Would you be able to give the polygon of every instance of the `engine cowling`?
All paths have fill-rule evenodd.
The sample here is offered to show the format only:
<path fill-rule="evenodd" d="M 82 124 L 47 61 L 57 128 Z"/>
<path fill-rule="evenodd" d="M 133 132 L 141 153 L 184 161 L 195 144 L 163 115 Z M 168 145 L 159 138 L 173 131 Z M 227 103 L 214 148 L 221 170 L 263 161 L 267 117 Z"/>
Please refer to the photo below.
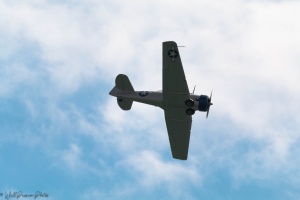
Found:
<path fill-rule="evenodd" d="M 199 101 L 199 105 L 198 107 L 199 111 L 201 111 L 206 112 L 208 109 L 210 105 L 210 100 L 208 96 L 204 95 L 200 95 L 199 98 L 196 99 Z"/>

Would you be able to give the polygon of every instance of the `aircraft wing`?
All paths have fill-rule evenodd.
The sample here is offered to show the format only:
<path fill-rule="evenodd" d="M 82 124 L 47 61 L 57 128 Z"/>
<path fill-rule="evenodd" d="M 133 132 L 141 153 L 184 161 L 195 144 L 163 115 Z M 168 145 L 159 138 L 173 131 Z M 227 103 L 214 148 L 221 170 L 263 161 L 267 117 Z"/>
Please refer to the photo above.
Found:
<path fill-rule="evenodd" d="M 189 145 L 191 125 L 192 123 L 192 117 L 185 112 L 187 108 L 185 102 L 189 97 L 189 91 L 184 72 L 179 53 L 177 45 L 175 42 L 170 41 L 168 42 L 163 42 L 163 106 L 165 114 L 165 119 L 168 132 L 169 138 L 172 154 L 174 158 L 179 159 L 186 160 L 187 158 Z"/>
<path fill-rule="evenodd" d="M 186 160 L 188 155 L 189 143 L 190 137 L 190 133 L 192 122 L 192 117 L 188 115 L 185 114 L 185 109 L 175 108 L 170 108 L 167 110 L 165 110 L 165 119 L 169 137 L 169 140 L 171 148 L 173 158 L 184 160 Z"/>
<path fill-rule="evenodd" d="M 163 91 L 165 91 L 175 93 L 183 93 L 189 95 L 189 91 L 184 72 L 182 64 L 177 45 L 175 42 L 171 41 L 167 42 L 163 42 Z"/>

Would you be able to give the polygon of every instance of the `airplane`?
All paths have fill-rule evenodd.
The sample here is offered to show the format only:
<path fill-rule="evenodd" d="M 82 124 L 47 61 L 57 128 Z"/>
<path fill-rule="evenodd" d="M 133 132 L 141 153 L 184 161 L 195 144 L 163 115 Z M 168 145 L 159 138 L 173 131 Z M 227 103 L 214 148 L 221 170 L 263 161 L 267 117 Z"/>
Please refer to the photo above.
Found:
<path fill-rule="evenodd" d="M 162 65 L 163 69 L 162 72 L 163 76 L 162 87 L 162 91 L 135 91 L 128 77 L 122 73 L 118 75 L 115 80 L 115 87 L 108 93 L 112 96 L 117 97 L 117 102 L 120 108 L 126 111 L 131 109 L 133 101 L 147 104 L 159 107 L 164 110 L 165 120 L 167 128 L 171 150 L 173 158 L 181 160 L 187 160 L 189 147 L 191 124 L 192 126 L 192 116 L 197 110 L 199 111 L 206 112 L 206 117 L 207 119 L 210 109 L 212 96 L 212 92 L 209 98 L 207 95 L 195 95 L 194 92 L 190 93 L 185 76 L 178 48 L 177 44 L 173 41 L 167 41 L 162 43 Z"/>

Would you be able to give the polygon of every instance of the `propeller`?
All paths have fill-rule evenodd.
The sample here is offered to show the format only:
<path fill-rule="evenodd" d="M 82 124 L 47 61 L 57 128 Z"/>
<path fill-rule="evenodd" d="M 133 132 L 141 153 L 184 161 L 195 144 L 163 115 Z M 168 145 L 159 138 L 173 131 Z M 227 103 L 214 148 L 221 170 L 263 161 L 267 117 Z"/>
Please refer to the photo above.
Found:
<path fill-rule="evenodd" d="M 195 85 L 193 91 L 193 95 L 195 90 L 196 85 Z"/>
<path fill-rule="evenodd" d="M 214 104 L 212 102 L 211 104 L 212 96 L 212 90 L 211 93 L 210 97 L 208 101 L 208 106 L 206 118 L 208 118 L 210 107 L 210 106 Z"/>

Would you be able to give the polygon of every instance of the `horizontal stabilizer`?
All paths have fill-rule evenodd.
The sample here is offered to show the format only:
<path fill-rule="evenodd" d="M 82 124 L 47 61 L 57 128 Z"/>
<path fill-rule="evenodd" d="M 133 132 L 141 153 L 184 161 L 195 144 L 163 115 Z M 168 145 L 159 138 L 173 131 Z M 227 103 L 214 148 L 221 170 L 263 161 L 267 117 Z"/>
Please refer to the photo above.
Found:
<path fill-rule="evenodd" d="M 119 106 L 122 110 L 130 110 L 132 106 L 133 102 L 133 101 L 127 98 L 121 97 L 117 97 L 117 101 Z"/>
<path fill-rule="evenodd" d="M 129 79 L 126 75 L 122 74 L 119 74 L 116 78 L 115 83 L 117 88 L 122 91 L 134 91 L 134 90 L 131 84 Z"/>

